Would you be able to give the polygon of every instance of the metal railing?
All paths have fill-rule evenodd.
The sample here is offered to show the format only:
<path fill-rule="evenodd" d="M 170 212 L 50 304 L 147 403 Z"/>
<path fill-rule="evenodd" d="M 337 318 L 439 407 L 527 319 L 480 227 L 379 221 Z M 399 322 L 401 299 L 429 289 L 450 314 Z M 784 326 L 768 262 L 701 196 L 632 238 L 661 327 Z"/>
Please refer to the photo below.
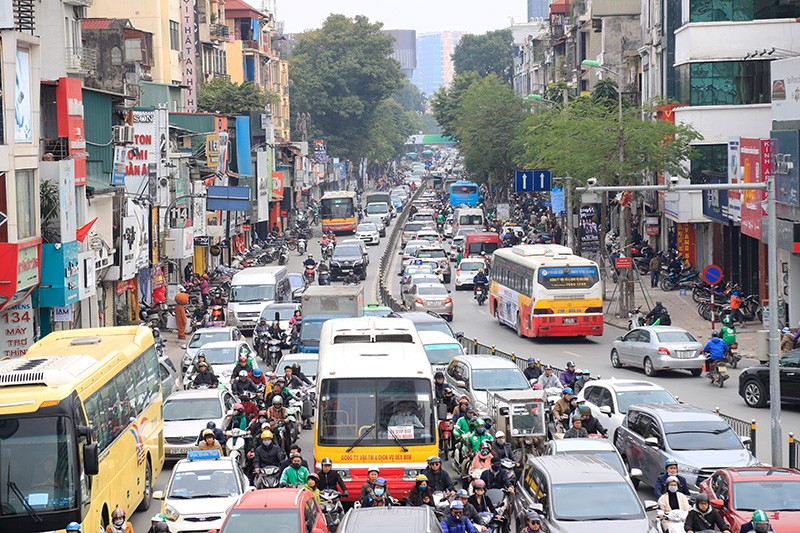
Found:
<path fill-rule="evenodd" d="M 800 467 L 798 459 L 800 458 L 800 447 L 794 437 L 794 433 L 790 432 L 789 435 L 789 468 L 797 469 Z"/>
<path fill-rule="evenodd" d="M 65 50 L 66 69 L 73 71 L 80 72 L 85 74 L 94 72 L 97 67 L 97 50 L 85 47 L 67 47 Z"/>

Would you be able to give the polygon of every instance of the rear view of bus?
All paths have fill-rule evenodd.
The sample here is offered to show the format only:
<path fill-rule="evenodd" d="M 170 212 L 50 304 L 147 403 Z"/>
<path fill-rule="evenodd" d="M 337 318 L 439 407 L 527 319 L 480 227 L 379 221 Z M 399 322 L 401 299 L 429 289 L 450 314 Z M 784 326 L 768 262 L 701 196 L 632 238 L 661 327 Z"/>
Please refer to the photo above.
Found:
<path fill-rule="evenodd" d="M 476 183 L 464 180 L 460 180 L 450 185 L 449 191 L 450 197 L 450 204 L 454 207 L 458 207 L 463 205 L 473 207 L 478 205 L 479 201 L 479 189 Z"/>
<path fill-rule="evenodd" d="M 427 458 L 437 454 L 437 425 L 434 406 L 432 371 L 422 343 L 412 323 L 406 319 L 371 317 L 370 318 L 329 320 L 323 328 L 317 379 L 318 401 L 314 456 L 319 469 L 322 458 L 329 457 L 347 485 L 351 500 L 357 500 L 361 487 L 367 479 L 369 466 L 380 467 L 380 476 L 386 479 L 389 491 L 395 499 L 407 496 L 416 476 L 426 465 Z"/>
<path fill-rule="evenodd" d="M 149 507 L 153 483 L 163 467 L 163 425 L 158 361 L 151 332 L 146 326 L 57 331 L 34 344 L 23 358 L 0 361 L 0 531 L 38 532 L 60 530 L 73 521 L 81 523 L 84 531 L 96 531 L 110 522 L 111 513 L 117 505 L 130 515 L 137 506 Z"/>
<path fill-rule="evenodd" d="M 324 194 L 321 200 L 321 218 L 323 231 L 332 231 L 338 233 L 354 233 L 356 229 L 356 193 L 352 191 L 333 191 Z"/>

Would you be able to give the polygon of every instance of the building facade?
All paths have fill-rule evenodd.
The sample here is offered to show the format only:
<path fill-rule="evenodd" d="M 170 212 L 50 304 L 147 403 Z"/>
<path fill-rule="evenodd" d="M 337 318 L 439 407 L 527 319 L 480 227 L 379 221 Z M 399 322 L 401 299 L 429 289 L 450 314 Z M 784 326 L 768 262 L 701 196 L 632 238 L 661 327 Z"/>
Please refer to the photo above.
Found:
<path fill-rule="evenodd" d="M 392 57 L 400 64 L 401 71 L 411 80 L 417 63 L 416 40 L 416 30 L 382 30 L 382 33 L 390 35 L 394 38 Z"/>
<path fill-rule="evenodd" d="M 454 75 L 453 61 L 451 57 L 462 35 L 460 32 L 443 32 L 418 35 L 416 43 L 417 55 L 417 66 L 413 74 L 412 81 L 420 90 L 424 94 L 429 97 L 441 87 L 449 85 Z"/>

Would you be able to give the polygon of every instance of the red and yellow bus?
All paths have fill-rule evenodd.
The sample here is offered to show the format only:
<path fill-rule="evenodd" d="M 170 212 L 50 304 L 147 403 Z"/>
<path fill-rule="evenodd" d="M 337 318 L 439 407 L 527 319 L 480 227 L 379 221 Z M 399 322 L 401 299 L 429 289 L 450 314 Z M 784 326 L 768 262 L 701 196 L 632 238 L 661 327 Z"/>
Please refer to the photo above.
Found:
<path fill-rule="evenodd" d="M 492 260 L 489 295 L 490 311 L 500 324 L 505 324 L 515 329 L 520 336 L 536 337 L 559 336 L 598 336 L 603 334 L 603 307 L 599 268 L 595 262 L 573 254 L 571 249 L 563 246 L 538 244 L 534 245 L 520 245 L 495 251 Z"/>
<path fill-rule="evenodd" d="M 162 401 L 158 360 L 152 335 L 148 327 L 135 326 L 74 330 L 54 332 L 32 345 L 25 356 L 0 362 L 0 531 L 28 532 L 63 531 L 69 522 L 80 522 L 83 531 L 97 531 L 110 523 L 111 513 L 118 506 L 129 516 L 136 508 L 147 509 L 151 500 L 153 483 L 161 471 L 164 463 Z"/>
<path fill-rule="evenodd" d="M 323 231 L 332 231 L 338 233 L 355 233 L 357 222 L 356 208 L 357 202 L 357 194 L 353 191 L 332 191 L 324 194 L 321 200 L 321 218 Z"/>

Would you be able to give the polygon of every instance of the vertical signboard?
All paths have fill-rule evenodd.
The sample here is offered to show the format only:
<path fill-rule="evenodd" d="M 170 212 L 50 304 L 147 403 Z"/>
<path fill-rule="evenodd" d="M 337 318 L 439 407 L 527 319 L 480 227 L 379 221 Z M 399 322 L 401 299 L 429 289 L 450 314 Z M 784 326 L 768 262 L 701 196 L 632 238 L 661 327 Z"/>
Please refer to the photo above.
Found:
<path fill-rule="evenodd" d="M 74 173 L 77 162 L 72 160 L 60 161 L 59 168 L 59 199 L 60 215 L 59 219 L 61 239 L 64 243 L 75 240 L 77 235 L 77 211 L 75 185 L 77 180 Z"/>
<path fill-rule="evenodd" d="M 271 189 L 270 201 L 283 201 L 283 171 L 276 171 L 272 172 Z"/>
<path fill-rule="evenodd" d="M 687 223 L 677 223 L 677 248 L 678 254 L 694 265 L 695 257 L 695 233 L 693 224 Z"/>
<path fill-rule="evenodd" d="M 30 295 L 23 300 L 0 313 L 0 358 L 24 356 L 33 341 L 34 337 L 33 309 Z"/>
<path fill-rule="evenodd" d="M 112 172 L 111 185 L 118 186 L 124 186 L 125 182 L 127 152 L 126 147 L 122 145 L 119 145 L 114 147 L 114 154 Z"/>
<path fill-rule="evenodd" d="M 127 193 L 137 196 L 143 195 L 148 197 L 149 165 L 157 163 L 158 155 L 156 127 L 156 111 L 134 109 L 133 114 L 134 142 L 127 146 L 125 177 L 125 185 Z"/>
<path fill-rule="evenodd" d="M 760 205 L 761 191 L 755 190 L 743 190 L 741 194 L 741 233 L 760 240 L 761 234 L 761 209 Z M 740 155 L 742 171 L 741 176 L 741 182 L 747 184 L 760 182 L 761 176 L 761 162 L 760 139 L 740 138 Z"/>
<path fill-rule="evenodd" d="M 213 169 L 217 169 L 220 165 L 220 135 L 215 133 L 216 134 L 207 134 L 205 140 L 206 162 L 206 166 Z"/>
<path fill-rule="evenodd" d="M 261 222 L 269 220 L 269 206 L 271 187 L 271 172 L 272 174 L 269 146 L 267 151 L 261 151 L 256 153 L 257 192 L 256 198 L 257 204 L 257 220 Z"/>
<path fill-rule="evenodd" d="M 196 6 L 196 0 L 181 0 L 181 30 L 183 61 L 183 81 L 186 88 L 182 89 L 183 103 L 183 111 L 187 113 L 193 113 L 197 111 L 197 98 L 196 91 L 197 87 L 198 71 L 196 67 L 197 31 L 197 23 L 195 18 Z"/>
<path fill-rule="evenodd" d="M 157 178 L 169 177 L 169 168 L 170 150 L 168 130 L 168 111 L 164 108 L 159 108 L 155 110 L 155 140 L 157 171 Z"/>
<path fill-rule="evenodd" d="M 728 144 L 728 183 L 733 185 L 740 182 L 741 174 L 740 145 L 739 138 L 730 138 Z M 741 212 L 741 191 L 735 190 L 728 190 L 728 210 L 730 219 L 737 223 L 740 220 Z"/>
<path fill-rule="evenodd" d="M 28 49 L 19 48 L 16 52 L 16 64 L 14 102 L 15 107 L 14 140 L 17 142 L 32 142 L 33 135 L 32 128 L 32 103 L 31 70 L 31 55 Z"/>
<path fill-rule="evenodd" d="M 84 135 L 84 111 L 82 99 L 82 83 L 80 79 L 67 78 L 59 78 L 56 92 L 58 116 L 58 133 L 60 137 L 66 137 L 69 144 L 69 153 L 74 162 L 74 186 L 80 186 L 86 185 L 86 162 L 88 154 L 86 150 L 86 141 Z"/>

